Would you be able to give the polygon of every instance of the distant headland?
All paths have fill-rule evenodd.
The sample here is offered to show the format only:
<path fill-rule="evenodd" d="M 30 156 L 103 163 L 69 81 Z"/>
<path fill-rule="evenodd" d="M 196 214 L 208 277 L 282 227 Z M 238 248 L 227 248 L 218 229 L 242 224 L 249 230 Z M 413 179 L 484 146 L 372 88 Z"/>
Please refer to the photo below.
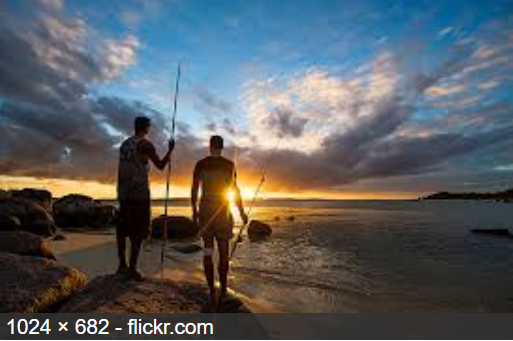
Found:
<path fill-rule="evenodd" d="M 481 193 L 477 192 L 464 192 L 460 193 L 440 192 L 436 193 L 423 197 L 419 198 L 419 200 L 490 200 L 504 202 L 513 202 L 513 188 L 504 191 L 494 192 L 485 192 Z"/>

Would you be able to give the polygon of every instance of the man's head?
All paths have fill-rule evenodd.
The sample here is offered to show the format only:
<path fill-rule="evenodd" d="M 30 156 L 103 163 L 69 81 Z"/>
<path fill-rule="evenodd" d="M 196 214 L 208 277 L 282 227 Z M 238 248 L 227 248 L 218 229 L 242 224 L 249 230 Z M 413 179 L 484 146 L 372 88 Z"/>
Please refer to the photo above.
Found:
<path fill-rule="evenodd" d="M 222 137 L 218 135 L 212 135 L 210 139 L 210 151 L 211 155 L 221 155 L 224 146 L 224 142 Z"/>
<path fill-rule="evenodd" d="M 134 123 L 135 134 L 137 135 L 141 135 L 143 136 L 148 134 L 151 123 L 150 119 L 146 117 L 141 116 L 135 118 Z"/>

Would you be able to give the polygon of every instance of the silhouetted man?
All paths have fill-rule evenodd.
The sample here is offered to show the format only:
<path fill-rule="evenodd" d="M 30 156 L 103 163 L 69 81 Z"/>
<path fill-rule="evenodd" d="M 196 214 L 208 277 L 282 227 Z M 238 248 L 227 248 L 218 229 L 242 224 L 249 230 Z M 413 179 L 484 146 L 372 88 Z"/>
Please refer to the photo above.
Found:
<path fill-rule="evenodd" d="M 124 141 L 120 148 L 118 175 L 118 184 L 117 188 L 119 204 L 119 220 L 116 233 L 118 250 L 119 264 L 117 274 L 126 275 L 136 280 L 144 279 L 137 270 L 137 261 L 142 241 L 148 237 L 151 217 L 151 206 L 148 174 L 149 170 L 149 159 L 161 171 L 169 161 L 171 152 L 174 148 L 174 139 L 169 140 L 167 154 L 161 160 L 157 154 L 154 145 L 147 138 L 150 127 L 150 119 L 146 117 L 137 117 L 134 122 L 135 134 Z M 127 236 L 130 240 L 131 246 L 129 266 L 127 266 L 125 251 Z"/>
<path fill-rule="evenodd" d="M 210 293 L 210 303 L 213 308 L 216 304 L 216 295 L 214 282 L 214 267 L 212 259 L 215 239 L 219 254 L 219 265 L 218 270 L 221 289 L 221 299 L 227 294 L 227 277 L 229 269 L 229 242 L 233 235 L 233 219 L 230 208 L 229 199 L 229 193 L 233 193 L 234 199 L 240 215 L 245 225 L 248 218 L 244 211 L 239 189 L 236 182 L 236 171 L 234 163 L 222 156 L 223 140 L 221 136 L 214 135 L 210 140 L 210 156 L 205 157 L 197 163 L 194 170 L 191 197 L 193 220 L 200 226 L 204 243 L 204 256 L 203 260 L 204 270 Z M 201 186 L 201 198 L 198 209 L 197 203 L 198 191 Z"/>

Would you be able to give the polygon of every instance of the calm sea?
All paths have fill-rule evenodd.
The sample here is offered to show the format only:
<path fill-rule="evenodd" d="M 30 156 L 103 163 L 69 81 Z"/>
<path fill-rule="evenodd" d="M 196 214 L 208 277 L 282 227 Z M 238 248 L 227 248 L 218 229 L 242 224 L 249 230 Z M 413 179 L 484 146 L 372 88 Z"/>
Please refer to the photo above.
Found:
<path fill-rule="evenodd" d="M 508 228 L 513 232 L 513 205 L 503 203 L 460 201 L 272 201 L 254 208 L 252 218 L 270 223 L 274 230 L 273 236 L 265 242 L 253 243 L 247 240 L 240 245 L 232 265 L 231 287 L 245 294 L 270 303 L 286 311 L 301 312 L 513 312 L 513 240 L 469 233 L 471 228 Z M 190 209 L 185 206 L 171 208 L 170 214 L 190 215 Z M 155 216 L 164 210 L 161 205 L 155 205 L 153 211 Z M 199 263 L 201 255 L 196 255 L 194 261 Z"/>

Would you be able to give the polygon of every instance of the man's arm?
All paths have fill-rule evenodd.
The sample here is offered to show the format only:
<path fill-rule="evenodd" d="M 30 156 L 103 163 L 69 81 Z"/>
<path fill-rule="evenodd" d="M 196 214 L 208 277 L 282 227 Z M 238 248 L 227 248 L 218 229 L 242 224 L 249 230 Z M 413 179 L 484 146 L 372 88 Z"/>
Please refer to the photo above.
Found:
<path fill-rule="evenodd" d="M 164 157 L 160 159 L 152 143 L 148 141 L 148 142 L 142 144 L 141 147 L 143 153 L 148 156 L 148 157 L 152 162 L 159 170 L 163 170 L 169 161 L 172 150 L 173 152 L 174 146 L 174 141 L 175 140 L 171 139 L 168 146 L 168 150 Z"/>
<path fill-rule="evenodd" d="M 191 203 L 193 220 L 197 225 L 198 223 L 198 212 L 197 201 L 200 182 L 200 180 L 197 169 L 197 165 L 195 166 L 193 177 L 193 181 L 191 189 Z"/>

